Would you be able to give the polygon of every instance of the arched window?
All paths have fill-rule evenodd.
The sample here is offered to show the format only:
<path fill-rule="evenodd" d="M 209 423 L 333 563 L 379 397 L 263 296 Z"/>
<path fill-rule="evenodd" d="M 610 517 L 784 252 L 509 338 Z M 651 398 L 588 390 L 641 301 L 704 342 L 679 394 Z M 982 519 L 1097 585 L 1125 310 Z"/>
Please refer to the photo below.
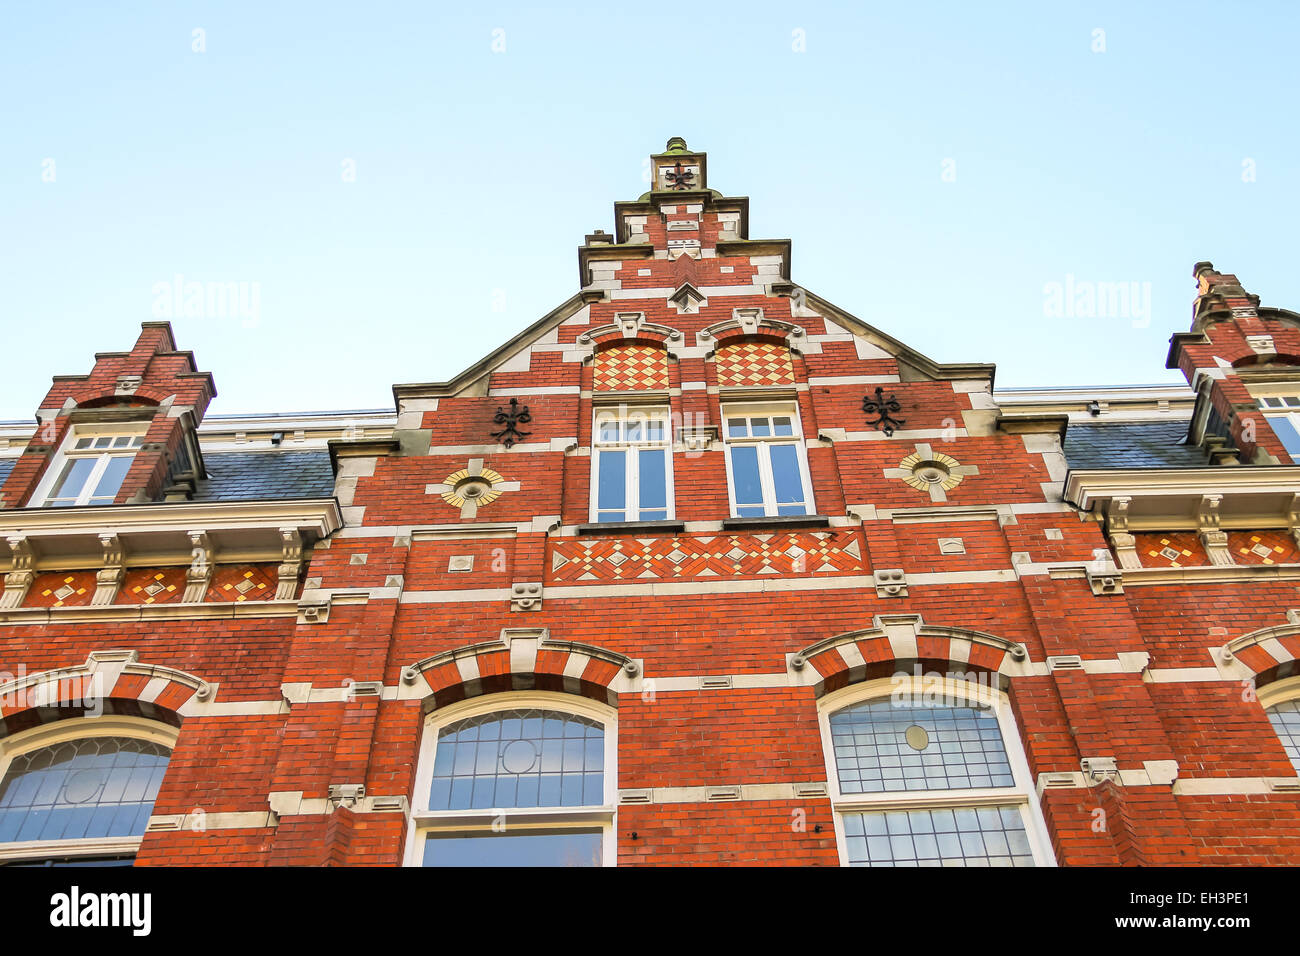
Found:
<path fill-rule="evenodd" d="M 1258 690 L 1258 701 L 1264 709 L 1293 767 L 1300 775 L 1300 675 L 1268 683 Z"/>
<path fill-rule="evenodd" d="M 406 864 L 416 866 L 600 866 L 614 863 L 615 714 L 612 708 L 566 694 L 539 693 L 494 695 L 435 711 L 426 719 L 413 806 Z"/>
<path fill-rule="evenodd" d="M 1300 774 L 1300 699 L 1293 699 L 1273 705 L 1266 711 L 1293 766 Z"/>
<path fill-rule="evenodd" d="M 988 687 L 936 675 L 932 678 L 883 679 L 849 687 L 824 697 L 819 706 L 841 862 L 849 866 L 1018 866 L 1053 865 L 1044 826 L 1005 695 Z"/>
<path fill-rule="evenodd" d="M 23 731 L 0 740 L 0 861 L 30 865 L 129 863 L 140 845 L 176 739 L 176 728 L 135 717 L 106 715 L 95 718 L 69 719 Z"/>

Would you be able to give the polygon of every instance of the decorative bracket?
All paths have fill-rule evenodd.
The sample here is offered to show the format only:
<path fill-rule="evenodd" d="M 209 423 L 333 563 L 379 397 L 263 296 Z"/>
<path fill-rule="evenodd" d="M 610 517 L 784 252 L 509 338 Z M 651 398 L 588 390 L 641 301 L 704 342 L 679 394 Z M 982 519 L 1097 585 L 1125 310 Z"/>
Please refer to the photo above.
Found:
<path fill-rule="evenodd" d="M 1112 499 L 1107 511 L 1108 538 L 1117 558 L 1121 569 L 1140 569 L 1142 565 L 1136 549 L 1136 537 L 1129 532 L 1129 510 L 1132 499 L 1127 496 L 1117 496 Z"/>
<path fill-rule="evenodd" d="M 297 529 L 293 527 L 283 527 L 279 529 L 282 545 L 282 561 L 278 569 L 278 581 L 275 600 L 291 600 L 296 596 L 299 576 L 302 563 L 302 539 Z"/>
<path fill-rule="evenodd" d="M 12 554 L 12 568 L 5 576 L 3 593 L 0 597 L 0 608 L 16 608 L 22 605 L 35 578 L 34 566 L 35 552 L 27 535 L 16 535 L 8 538 L 7 542 Z"/>
<path fill-rule="evenodd" d="M 1235 564 L 1228 547 L 1227 533 L 1222 531 L 1220 526 L 1221 518 L 1220 507 L 1222 500 L 1222 494 L 1208 494 L 1202 496 L 1197 515 L 1199 539 L 1214 566 L 1231 566 Z"/>
<path fill-rule="evenodd" d="M 213 547 L 205 530 L 193 530 L 188 533 L 191 550 L 191 562 L 186 573 L 186 586 L 182 598 L 182 603 L 199 603 L 205 600 L 214 565 L 214 556 Z"/>
<path fill-rule="evenodd" d="M 124 548 L 117 533 L 104 533 L 99 536 L 102 552 L 102 567 L 96 573 L 96 589 L 91 599 L 91 606 L 107 606 L 114 602 L 123 581 L 125 572 L 124 563 Z"/>

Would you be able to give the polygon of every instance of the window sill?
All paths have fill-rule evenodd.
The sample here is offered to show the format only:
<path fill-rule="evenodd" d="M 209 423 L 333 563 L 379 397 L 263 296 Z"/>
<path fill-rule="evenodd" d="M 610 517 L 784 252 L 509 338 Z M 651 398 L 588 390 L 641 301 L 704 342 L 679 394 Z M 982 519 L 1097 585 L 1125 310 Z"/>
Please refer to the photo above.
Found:
<path fill-rule="evenodd" d="M 723 520 L 723 530 L 747 530 L 768 527 L 780 528 L 785 527 L 829 527 L 829 517 L 825 515 L 798 515 L 747 517 L 733 517 Z"/>
<path fill-rule="evenodd" d="M 578 534 L 620 533 L 646 531 L 661 532 L 674 532 L 679 533 L 684 531 L 684 522 L 677 520 L 658 520 L 652 521 L 618 522 L 592 523 L 580 525 L 576 529 Z"/>

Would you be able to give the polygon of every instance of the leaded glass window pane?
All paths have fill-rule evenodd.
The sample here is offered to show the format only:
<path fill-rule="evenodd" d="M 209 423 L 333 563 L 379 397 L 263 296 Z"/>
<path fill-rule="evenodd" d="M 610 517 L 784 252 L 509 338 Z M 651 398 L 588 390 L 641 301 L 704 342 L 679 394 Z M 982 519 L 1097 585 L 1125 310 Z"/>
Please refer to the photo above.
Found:
<path fill-rule="evenodd" d="M 920 809 L 843 814 L 843 819 L 849 864 L 857 866 L 989 866 L 1022 867 L 1034 866 L 1034 859 L 1020 810 L 1016 806 Z"/>
<path fill-rule="evenodd" d="M 992 711 L 969 706 L 941 707 L 903 705 L 888 698 L 847 707 L 831 715 L 830 726 L 841 793 L 855 793 L 1009 787 L 1015 785 L 998 722 Z"/>
<path fill-rule="evenodd" d="M 51 745 L 14 758 L 0 786 L 0 842 L 131 836 L 143 834 L 170 758 L 170 750 L 158 744 L 126 737 L 93 737 Z"/>
<path fill-rule="evenodd" d="M 1266 711 L 1294 767 L 1300 774 L 1300 700 L 1293 700 L 1273 706 Z"/>
<path fill-rule="evenodd" d="M 429 810 L 453 810 L 531 807 L 601 806 L 604 802 L 604 727 L 596 721 L 567 713 L 529 709 L 504 711 L 469 718 L 444 727 L 439 733 L 429 804 Z"/>

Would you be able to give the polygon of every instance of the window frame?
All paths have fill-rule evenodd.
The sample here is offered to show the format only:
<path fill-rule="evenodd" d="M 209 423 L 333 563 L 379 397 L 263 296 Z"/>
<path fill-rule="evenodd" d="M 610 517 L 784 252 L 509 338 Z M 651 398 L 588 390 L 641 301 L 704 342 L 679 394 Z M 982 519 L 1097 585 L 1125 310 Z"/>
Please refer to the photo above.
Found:
<path fill-rule="evenodd" d="M 139 454 L 149 423 L 116 423 L 84 424 L 73 425 L 47 467 L 30 500 L 34 507 L 91 507 L 90 499 L 112 458 L 129 457 L 132 461 Z M 95 463 L 76 498 L 71 504 L 56 505 L 50 502 L 69 463 L 79 459 L 94 459 Z M 128 436 L 140 440 L 122 449 L 76 449 L 76 442 L 83 439 Z M 94 507 L 110 506 L 113 502 L 108 502 Z"/>
<path fill-rule="evenodd" d="M 1300 702 L 1300 674 L 1278 680 L 1271 681 L 1263 686 L 1256 689 L 1256 699 L 1269 723 L 1280 746 L 1286 751 L 1286 745 L 1277 734 L 1277 730 L 1269 711 L 1278 705 L 1296 702 Z M 1292 757 L 1288 752 L 1287 756 L 1292 765 L 1295 776 L 1300 778 L 1300 755 Z"/>
<path fill-rule="evenodd" d="M 884 678 L 854 684 L 826 694 L 818 702 L 818 719 L 827 771 L 827 792 L 830 800 L 840 866 L 849 866 L 844 814 L 888 811 L 996 807 L 1014 807 L 1019 811 L 1036 867 L 1057 866 L 1031 773 L 1007 695 L 1000 690 L 935 674 L 918 678 L 914 676 Z M 831 715 L 847 707 L 887 699 L 902 689 L 923 700 L 932 695 L 942 695 L 949 706 L 990 705 L 996 718 L 1014 783 L 1011 787 L 890 791 L 844 794 L 840 789 L 839 772 L 830 725 Z"/>
<path fill-rule="evenodd" d="M 0 739 L 0 782 L 5 778 L 15 758 L 49 746 L 96 737 L 128 737 L 164 746 L 174 755 L 180 728 L 146 718 L 114 714 L 104 714 L 97 717 L 70 717 L 23 730 Z M 0 863 L 58 858 L 63 859 L 120 855 L 136 855 L 146 834 L 134 836 L 0 842 Z"/>
<path fill-rule="evenodd" d="M 589 521 L 594 524 L 601 524 L 600 514 L 614 509 L 600 509 L 599 504 L 600 457 L 605 450 L 626 452 L 624 522 L 637 522 L 645 520 L 675 520 L 675 502 L 673 456 L 674 433 L 671 409 L 658 405 L 643 406 L 616 406 L 598 407 L 593 410 L 592 422 Z M 665 479 L 666 517 L 662 519 L 641 519 L 640 488 L 641 472 L 640 461 L 640 449 L 663 450 L 665 458 Z M 624 425 L 631 417 L 640 417 L 644 419 L 661 418 L 664 424 L 664 436 L 660 440 L 600 442 L 600 421 L 614 419 L 620 423 L 620 440 L 624 433 Z"/>
<path fill-rule="evenodd" d="M 474 835 L 493 832 L 493 824 L 503 817 L 511 831 L 530 831 L 537 834 L 591 830 L 601 830 L 601 867 L 617 865 L 617 710 L 587 698 L 552 691 L 510 691 L 462 701 L 430 712 L 423 720 L 408 822 L 403 867 L 422 867 L 429 833 Z M 428 809 L 439 733 L 444 727 L 471 717 L 518 709 L 537 709 L 557 711 L 601 722 L 604 732 L 603 804 L 575 807 L 531 807 L 433 811 Z"/>
<path fill-rule="evenodd" d="M 1289 454 L 1294 458 L 1300 459 L 1300 394 L 1292 393 L 1258 395 L 1255 400 L 1260 410 L 1268 421 L 1270 426 Z M 1288 442 L 1287 436 L 1274 426 L 1274 420 L 1283 419 L 1295 435 L 1295 440 Z M 1269 402 L 1279 403 L 1273 406 Z"/>
<path fill-rule="evenodd" d="M 795 447 L 800 480 L 804 494 L 804 516 L 817 515 L 807 456 L 807 447 L 801 420 L 801 411 L 798 401 L 724 402 L 721 406 L 721 423 L 719 428 L 724 451 L 730 517 L 799 517 L 780 515 L 771 463 L 771 447 L 778 445 L 791 445 Z M 739 516 L 738 511 L 732 453 L 733 447 L 742 445 L 759 447 L 758 460 L 760 486 L 763 496 L 764 516 Z M 734 438 L 729 435 L 728 420 L 732 417 L 743 417 L 747 419 L 764 415 L 768 417 L 787 416 L 791 418 L 794 434 L 790 436 L 742 437 Z"/>

